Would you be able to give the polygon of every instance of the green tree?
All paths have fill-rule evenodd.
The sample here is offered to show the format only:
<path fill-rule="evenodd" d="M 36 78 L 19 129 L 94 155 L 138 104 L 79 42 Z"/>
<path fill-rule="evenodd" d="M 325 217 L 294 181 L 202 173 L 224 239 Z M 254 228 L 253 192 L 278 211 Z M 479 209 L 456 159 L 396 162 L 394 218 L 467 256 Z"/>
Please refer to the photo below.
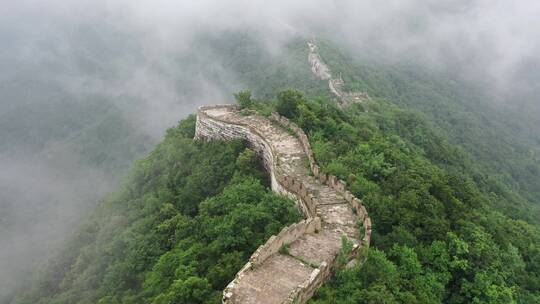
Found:
<path fill-rule="evenodd" d="M 247 90 L 243 90 L 236 93 L 234 95 L 235 98 L 241 109 L 242 108 L 246 108 L 250 107 L 253 103 L 252 99 L 252 95 L 251 91 Z"/>
<path fill-rule="evenodd" d="M 299 90 L 290 89 L 279 92 L 277 96 L 278 102 L 276 108 L 277 112 L 282 115 L 289 118 L 295 118 L 298 114 L 298 110 L 299 104 L 303 102 L 305 96 Z"/>

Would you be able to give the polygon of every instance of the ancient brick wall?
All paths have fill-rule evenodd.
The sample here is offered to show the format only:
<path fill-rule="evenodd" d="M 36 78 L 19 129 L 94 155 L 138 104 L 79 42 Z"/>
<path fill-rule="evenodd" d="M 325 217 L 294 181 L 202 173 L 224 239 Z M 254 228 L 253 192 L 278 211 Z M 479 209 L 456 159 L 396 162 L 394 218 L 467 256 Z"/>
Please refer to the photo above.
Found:
<path fill-rule="evenodd" d="M 315 160 L 308 138 L 302 129 L 285 117 L 281 116 L 274 111 L 269 118 L 285 128 L 291 129 L 296 135 L 302 144 L 304 151 L 308 157 L 311 170 L 314 176 L 343 195 L 346 200 L 353 208 L 356 212 L 359 218 L 363 223 L 365 233 L 363 240 L 366 246 L 369 246 L 371 237 L 371 221 L 365 208 L 361 200 L 355 197 L 351 192 L 346 189 L 346 182 L 338 179 L 336 176 L 323 173 Z"/>
<path fill-rule="evenodd" d="M 275 163 L 276 159 L 271 146 L 257 131 L 244 125 L 221 121 L 215 118 L 207 116 L 204 111 L 208 109 L 222 107 L 228 107 L 235 108 L 235 105 L 217 105 L 213 106 L 200 107 L 197 116 L 195 138 L 209 140 L 226 140 L 239 139 L 246 140 L 250 147 L 262 158 L 264 167 L 270 175 L 271 183 L 271 187 L 273 191 L 286 195 L 298 202 L 299 198 L 293 193 L 284 188 L 277 180 L 275 171 L 276 169 Z M 305 209 L 300 207 L 301 210 Z"/>
<path fill-rule="evenodd" d="M 230 105 L 200 107 L 197 116 L 195 139 L 220 140 L 242 139 L 247 141 L 252 149 L 261 156 L 265 167 L 271 178 L 271 183 L 273 191 L 287 195 L 295 200 L 306 219 L 285 228 L 277 235 L 272 237 L 255 251 L 246 264 L 237 274 L 235 278 L 224 291 L 224 303 L 239 303 L 235 298 L 234 289 L 238 282 L 245 274 L 263 263 L 268 258 L 279 251 L 285 245 L 293 242 L 304 234 L 313 233 L 321 228 L 321 220 L 317 215 L 318 196 L 310 190 L 305 181 L 288 175 L 281 170 L 278 157 L 272 146 L 258 130 L 238 121 L 222 120 L 217 117 L 207 115 L 205 111 L 216 108 L 228 108 L 236 110 L 236 106 Z M 371 221 L 363 204 L 346 189 L 346 183 L 331 175 L 323 173 L 316 163 L 308 138 L 301 128 L 292 122 L 276 113 L 272 113 L 268 122 L 273 121 L 285 129 L 292 130 L 300 143 L 309 163 L 310 170 L 314 177 L 342 195 L 355 213 L 358 219 L 363 223 L 364 231 L 362 238 L 364 246 L 369 247 L 371 235 Z M 335 258 L 328 263 L 324 262 L 314 269 L 307 280 L 292 290 L 288 298 L 284 303 L 305 303 L 313 294 L 328 278 L 334 265 Z M 357 250 L 360 246 L 355 246 L 353 250 Z"/>
<path fill-rule="evenodd" d="M 282 126 L 282 127 L 291 129 L 296 135 L 300 141 L 309 160 L 309 165 L 314 176 L 334 189 L 338 192 L 342 193 L 347 202 L 350 204 L 357 214 L 364 227 L 364 235 L 362 239 L 365 248 L 369 248 L 372 233 L 371 220 L 368 215 L 367 211 L 361 200 L 355 197 L 350 191 L 346 190 L 346 182 L 338 179 L 336 176 L 323 173 L 317 164 L 307 136 L 304 131 L 293 122 L 275 112 L 273 112 L 269 118 Z M 323 263 L 313 273 L 309 280 L 295 289 L 289 298 L 289 303 L 305 303 L 312 297 L 315 292 L 328 278 L 331 274 L 331 270 L 333 266 Z M 360 247 L 355 247 L 353 256 Z"/>
<path fill-rule="evenodd" d="M 308 42 L 309 49 L 308 60 L 310 64 L 313 74 L 318 78 L 322 80 L 328 81 L 328 86 L 331 92 L 336 96 L 338 101 L 340 105 L 345 106 L 352 103 L 359 102 L 369 99 L 369 95 L 365 92 L 348 92 L 343 90 L 344 82 L 340 75 L 339 78 L 332 74 L 330 69 L 324 62 L 317 51 L 317 47 L 313 41 Z"/>

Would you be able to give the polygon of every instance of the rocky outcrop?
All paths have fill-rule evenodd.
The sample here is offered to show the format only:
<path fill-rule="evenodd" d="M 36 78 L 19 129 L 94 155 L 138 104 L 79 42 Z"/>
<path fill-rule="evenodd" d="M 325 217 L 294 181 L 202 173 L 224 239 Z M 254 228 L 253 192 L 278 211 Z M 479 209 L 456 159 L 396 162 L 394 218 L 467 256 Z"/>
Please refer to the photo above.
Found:
<path fill-rule="evenodd" d="M 235 106 L 229 105 L 216 106 L 201 107 L 197 113 L 196 138 L 206 140 L 217 140 L 244 139 L 260 155 L 271 178 L 272 189 L 294 199 L 306 219 L 285 228 L 258 248 L 224 291 L 223 302 L 227 304 L 238 303 L 258 303 L 262 304 L 279 303 L 305 303 L 330 275 L 341 247 L 343 237 L 353 243 L 353 256 L 361 249 L 369 246 L 371 234 L 371 223 L 366 210 L 361 201 L 346 190 L 346 183 L 333 176 L 322 173 L 316 162 L 307 137 L 301 129 L 289 120 L 274 113 L 268 119 L 254 112 L 239 111 Z"/>

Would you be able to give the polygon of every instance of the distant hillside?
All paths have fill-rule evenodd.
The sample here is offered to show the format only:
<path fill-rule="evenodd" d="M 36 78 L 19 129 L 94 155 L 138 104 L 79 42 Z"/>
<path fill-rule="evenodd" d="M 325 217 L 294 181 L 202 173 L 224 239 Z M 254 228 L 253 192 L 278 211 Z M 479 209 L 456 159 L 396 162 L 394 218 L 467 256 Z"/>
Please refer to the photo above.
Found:
<path fill-rule="evenodd" d="M 332 281 L 319 291 L 312 303 L 533 303 L 540 301 L 540 231 L 537 219 L 531 212 L 533 206 L 518 193 L 505 186 L 502 180 L 474 162 L 470 153 L 450 141 L 420 113 L 399 107 L 382 99 L 375 99 L 354 105 L 343 110 L 330 101 L 319 101 L 304 98 L 301 94 L 290 92 L 282 95 L 275 108 L 295 121 L 307 132 L 317 160 L 325 172 L 334 174 L 345 181 L 353 194 L 362 198 L 373 221 L 373 238 L 368 258 L 363 265 L 337 271 Z M 253 106 L 264 112 L 275 106 L 262 102 Z"/>
<path fill-rule="evenodd" d="M 540 204 L 540 188 L 538 184 L 540 177 L 540 133 L 536 132 L 540 126 L 538 120 L 532 118 L 527 111 L 532 106 L 525 106 L 533 100 L 510 99 L 502 101 L 481 87 L 471 84 L 445 74 L 412 64 L 404 65 L 389 65 L 370 63 L 360 58 L 352 59 L 342 53 L 330 44 L 321 43 L 320 50 L 321 54 L 334 71 L 340 73 L 351 90 L 367 90 L 371 96 L 382 98 L 401 107 L 406 107 L 422 113 L 432 126 L 444 134 L 450 142 L 472 154 L 474 161 L 491 175 L 495 175 L 505 184 L 499 187 L 509 187 L 531 202 Z"/>
<path fill-rule="evenodd" d="M 199 73 L 212 75 L 214 81 L 227 90 L 250 89 L 255 97 L 253 108 L 264 114 L 276 109 L 295 121 L 307 132 L 317 160 L 324 170 L 346 180 L 352 192 L 363 199 L 373 220 L 373 245 L 366 262 L 349 269 L 338 269 L 333 280 L 323 288 L 311 303 L 540 303 L 540 240 L 538 204 L 540 176 L 539 148 L 540 144 L 534 121 L 514 111 L 506 112 L 492 104 L 484 92 L 450 76 L 414 65 L 387 65 L 354 58 L 326 41 L 319 42 L 321 57 L 335 73 L 341 73 L 347 89 L 368 92 L 372 99 L 340 109 L 332 99 L 327 84 L 317 79 L 309 70 L 307 42 L 301 38 L 270 54 L 249 35 L 227 33 L 202 38 L 193 45 L 199 53 L 179 59 L 186 71 L 196 75 L 195 67 L 209 57 L 223 63 L 219 68 L 209 65 Z M 192 141 L 194 122 L 192 116 L 168 131 L 166 137 L 149 156 L 138 163 L 123 187 L 99 205 L 91 217 L 77 230 L 56 259 L 52 260 L 14 303 L 219 303 L 221 290 L 257 246 L 281 227 L 298 219 L 291 202 L 271 193 L 253 154 L 240 143 L 201 143 Z M 138 138 L 122 126 L 106 140 L 112 142 L 116 135 L 132 139 L 113 147 L 133 147 L 131 140 Z M 188 88 L 196 79 L 194 75 L 179 82 L 179 87 Z M 101 132 L 75 138 L 99 142 Z M 275 97 L 277 92 L 287 87 L 300 88 L 306 95 L 290 90 Z M 89 159 L 99 163 L 101 158 L 93 152 Z M 91 144 L 79 152 L 90 151 L 97 145 Z M 81 141 L 71 141 L 76 149 Z"/>
<path fill-rule="evenodd" d="M 533 100 L 521 100 L 524 96 L 515 96 L 516 100 L 511 99 L 502 101 L 480 86 L 468 83 L 454 76 L 411 63 L 406 65 L 384 64 L 356 54 L 351 54 L 341 50 L 328 40 L 321 39 L 318 43 L 319 53 L 335 75 L 341 75 L 345 82 L 345 90 L 367 92 L 374 98 L 383 100 L 422 113 L 431 126 L 441 132 L 453 144 L 472 154 L 474 163 L 491 175 L 496 176 L 503 183 L 496 187 L 508 187 L 530 202 L 540 205 L 540 188 L 538 184 L 540 177 L 540 133 L 536 132 L 540 126 L 531 105 L 525 106 Z M 298 39 L 288 44 L 286 48 L 273 57 L 264 52 L 254 39 L 232 33 L 214 41 L 221 51 L 217 56 L 222 56 L 227 63 L 226 68 L 238 72 L 238 81 L 245 84 L 245 88 L 250 88 L 257 97 L 272 98 L 277 91 L 289 87 L 296 88 L 311 96 L 332 97 L 326 82 L 316 78 L 309 70 L 307 39 Z"/>

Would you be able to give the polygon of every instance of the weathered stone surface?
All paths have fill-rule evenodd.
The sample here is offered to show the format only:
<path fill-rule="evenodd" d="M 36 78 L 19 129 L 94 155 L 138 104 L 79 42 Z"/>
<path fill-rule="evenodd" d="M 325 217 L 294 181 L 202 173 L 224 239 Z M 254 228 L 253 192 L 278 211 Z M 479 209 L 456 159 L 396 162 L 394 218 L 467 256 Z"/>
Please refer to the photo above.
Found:
<path fill-rule="evenodd" d="M 230 300 L 225 302 L 232 303 L 255 304 L 266 304 L 283 303 L 293 289 L 304 282 L 309 277 L 313 270 L 313 268 L 297 259 L 288 255 L 278 254 L 274 254 L 258 267 L 246 272 L 232 291 L 233 296 Z"/>
<path fill-rule="evenodd" d="M 345 237 L 352 241 L 356 250 L 361 244 L 361 238 L 368 247 L 371 233 L 371 224 L 364 207 L 358 205 L 360 201 L 345 189 L 346 183 L 331 175 L 325 185 L 326 174 L 321 174 L 306 136 L 303 131 L 287 119 L 273 112 L 269 119 L 253 113 L 240 113 L 233 105 L 201 107 L 197 116 L 196 138 L 210 140 L 245 139 L 254 150 L 260 155 L 271 178 L 272 190 L 292 197 L 307 219 L 283 229 L 278 235 L 272 237 L 254 253 L 248 262 L 224 291 L 223 303 L 305 303 L 329 276 L 336 257 L 341 248 L 341 238 Z M 359 235 L 358 221 L 362 221 L 367 231 L 364 236 Z M 284 127 L 292 129 L 295 135 L 290 134 Z M 313 175 L 309 168 L 315 168 Z M 355 212 L 358 208 L 362 212 Z"/>

